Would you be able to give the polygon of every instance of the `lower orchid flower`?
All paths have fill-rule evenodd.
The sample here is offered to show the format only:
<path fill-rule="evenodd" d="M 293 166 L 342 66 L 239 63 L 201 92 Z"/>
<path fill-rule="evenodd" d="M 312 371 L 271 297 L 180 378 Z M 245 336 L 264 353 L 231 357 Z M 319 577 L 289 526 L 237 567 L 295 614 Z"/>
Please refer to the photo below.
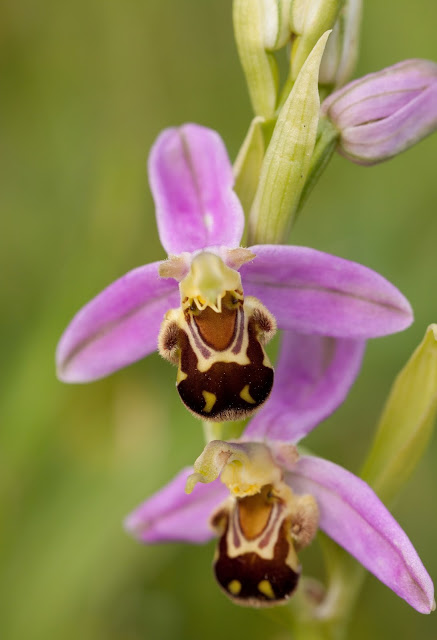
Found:
<path fill-rule="evenodd" d="M 243 439 L 233 442 L 211 441 L 192 467 L 184 469 L 166 486 L 137 508 L 125 521 L 126 529 L 141 542 L 148 544 L 172 541 L 203 543 L 217 535 L 219 540 L 214 562 L 214 570 L 219 586 L 235 603 L 248 606 L 272 606 L 286 602 L 298 585 L 301 569 L 298 552 L 311 542 L 319 528 L 345 549 L 380 580 L 421 613 L 429 613 L 435 607 L 432 581 L 408 537 L 371 488 L 364 481 L 338 465 L 318 457 L 298 454 L 296 443 L 342 402 L 359 368 L 363 349 L 363 342 L 288 334 L 284 342 L 276 374 L 277 380 L 273 394 L 249 425 Z"/>
<path fill-rule="evenodd" d="M 384 335 L 404 329 L 413 321 L 410 305 L 401 293 L 383 277 L 361 265 L 305 247 L 274 245 L 258 245 L 247 249 L 239 247 L 243 232 L 244 218 L 242 207 L 233 189 L 232 167 L 221 139 L 216 132 L 192 123 L 179 128 L 166 130 L 159 136 L 150 153 L 149 173 L 160 239 L 170 259 L 138 267 L 109 286 L 77 313 L 62 336 L 57 349 L 58 377 L 65 382 L 85 382 L 101 378 L 153 352 L 158 346 L 161 355 L 178 366 L 177 387 L 184 404 L 197 416 L 210 420 L 238 419 L 252 413 L 265 402 L 273 385 L 273 369 L 263 348 L 277 327 L 312 334 L 361 339 Z"/>

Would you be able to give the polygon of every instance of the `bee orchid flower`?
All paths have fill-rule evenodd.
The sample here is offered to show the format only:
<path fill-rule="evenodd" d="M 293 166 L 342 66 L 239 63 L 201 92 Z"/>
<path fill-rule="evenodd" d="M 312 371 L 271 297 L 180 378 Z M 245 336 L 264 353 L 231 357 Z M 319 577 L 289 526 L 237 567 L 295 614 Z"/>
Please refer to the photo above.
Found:
<path fill-rule="evenodd" d="M 368 484 L 339 465 L 311 455 L 300 455 L 296 447 L 298 441 L 341 403 L 359 369 L 363 346 L 361 341 L 290 335 L 283 344 L 276 375 L 278 388 L 251 422 L 242 439 L 234 442 L 211 441 L 192 468 L 183 469 L 170 483 L 142 504 L 125 519 L 126 530 L 144 544 L 178 541 L 200 544 L 216 536 L 219 540 L 214 562 L 215 576 L 220 587 L 233 601 L 240 605 L 262 607 L 285 603 L 297 587 L 301 570 L 297 553 L 311 542 L 319 528 L 345 549 L 380 580 L 421 613 L 430 613 L 435 607 L 432 581 L 408 537 Z"/>
<path fill-rule="evenodd" d="M 402 330 L 412 322 L 412 313 L 409 303 L 395 287 L 380 275 L 361 265 L 307 247 L 276 245 L 259 245 L 248 248 L 240 247 L 244 224 L 244 213 L 233 187 L 232 167 L 222 140 L 216 132 L 192 123 L 163 131 L 152 148 L 149 159 L 149 179 L 156 207 L 156 217 L 160 239 L 169 259 L 144 265 L 131 271 L 110 285 L 76 314 L 59 341 L 56 358 L 59 378 L 66 382 L 87 382 L 101 378 L 151 353 L 158 347 L 162 356 L 178 366 L 177 388 L 183 402 L 195 415 L 212 421 L 237 419 L 251 414 L 266 401 L 273 384 L 273 369 L 263 348 L 277 328 L 336 338 L 366 339 Z"/>

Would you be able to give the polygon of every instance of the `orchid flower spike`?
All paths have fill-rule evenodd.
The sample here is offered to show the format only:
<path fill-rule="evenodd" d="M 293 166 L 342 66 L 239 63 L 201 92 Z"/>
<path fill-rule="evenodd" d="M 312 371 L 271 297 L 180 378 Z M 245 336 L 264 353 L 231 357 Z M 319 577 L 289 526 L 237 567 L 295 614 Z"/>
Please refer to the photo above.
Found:
<path fill-rule="evenodd" d="M 249 425 L 242 440 L 234 442 L 211 441 L 192 467 L 184 469 L 166 486 L 142 504 L 126 518 L 125 527 L 139 541 L 146 544 L 173 541 L 203 543 L 215 536 L 219 538 L 214 564 L 215 576 L 220 587 L 235 603 L 246 606 L 264 607 L 285 603 L 298 586 L 301 568 L 298 556 L 300 550 L 310 544 L 319 528 L 345 549 L 380 580 L 420 613 L 429 613 L 435 608 L 433 584 L 410 540 L 374 492 L 364 481 L 338 465 L 317 457 L 298 454 L 296 443 L 342 402 L 359 368 L 363 347 L 359 341 L 288 334 L 283 345 L 274 392 Z"/>
<path fill-rule="evenodd" d="M 278 327 L 312 334 L 361 339 L 384 335 L 404 329 L 413 321 L 410 305 L 401 293 L 383 277 L 363 266 L 306 247 L 259 245 L 246 249 L 239 246 L 243 232 L 244 214 L 233 188 L 232 168 L 222 140 L 215 131 L 193 124 L 187 124 L 178 128 L 167 129 L 159 136 L 150 153 L 149 174 L 160 238 L 169 258 L 134 269 L 109 286 L 77 313 L 62 336 L 57 349 L 58 377 L 65 382 L 86 382 L 103 377 L 153 352 L 157 346 L 162 356 L 178 366 L 177 388 L 184 405 L 197 416 L 211 420 L 231 420 L 249 415 L 265 402 L 273 385 L 273 369 L 263 348 Z"/>
<path fill-rule="evenodd" d="M 378 163 L 396 155 L 412 146 L 437 129 L 437 64 L 428 60 L 410 59 L 358 79 L 331 94 L 321 105 L 321 115 L 327 117 L 339 132 L 338 150 L 345 157 L 359 164 L 370 165 Z"/>

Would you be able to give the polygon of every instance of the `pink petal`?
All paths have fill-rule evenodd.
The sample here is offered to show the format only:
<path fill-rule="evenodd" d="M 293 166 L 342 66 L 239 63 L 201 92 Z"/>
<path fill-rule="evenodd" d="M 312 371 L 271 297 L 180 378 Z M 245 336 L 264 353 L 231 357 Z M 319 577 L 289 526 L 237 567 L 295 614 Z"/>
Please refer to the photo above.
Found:
<path fill-rule="evenodd" d="M 167 129 L 159 136 L 150 153 L 149 162 L 149 179 L 156 207 L 156 216 L 161 242 L 168 254 L 178 254 L 184 252 L 191 252 L 211 246 L 238 246 L 243 232 L 244 216 L 240 202 L 233 190 L 234 180 L 231 166 L 226 149 L 220 136 L 213 130 L 193 124 L 186 124 L 178 128 Z"/>
<path fill-rule="evenodd" d="M 110 285 L 80 310 L 70 323 L 59 342 L 56 357 L 58 377 L 65 382 L 86 382 L 103 377 L 147 355 L 156 349 L 159 330 L 164 315 L 167 310 L 179 305 L 180 300 L 177 284 L 173 279 L 161 279 L 158 274 L 159 261 L 134 269 Z"/>
<path fill-rule="evenodd" d="M 364 481 L 337 465 L 322 459 L 313 457 L 302 457 L 294 466 L 292 472 L 286 475 L 286 480 L 296 493 L 309 493 L 316 498 L 320 511 L 320 527 L 335 541 L 343 547 L 380 580 L 421 613 L 430 613 L 434 604 L 434 591 L 432 582 L 417 553 L 405 533 L 373 491 Z"/>
<path fill-rule="evenodd" d="M 203 543 L 215 536 L 214 532 L 209 524 L 210 517 L 215 509 L 228 495 L 228 491 L 219 479 L 209 484 L 198 484 L 190 495 L 185 494 L 185 485 L 188 476 L 193 473 L 193 468 L 185 468 L 168 484 L 135 509 L 125 520 L 125 529 L 139 541 L 145 543 L 154 543 L 174 541 L 197 543 Z"/>
<path fill-rule="evenodd" d="M 402 330 L 411 324 L 413 317 L 409 303 L 399 290 L 379 274 L 362 265 L 306 247 L 277 245 L 259 245 L 250 248 L 257 256 L 253 261 L 242 266 L 240 270 L 245 293 L 256 296 L 275 315 L 279 328 L 344 338 L 367 338 L 385 335 Z"/>
<path fill-rule="evenodd" d="M 264 439 L 297 442 L 334 411 L 342 403 L 360 370 L 365 344 L 362 340 L 343 339 L 314 335 L 306 335 L 291 331 L 284 331 L 282 339 L 279 360 L 275 369 L 275 383 L 269 399 L 250 422 L 245 432 L 245 439 Z"/>

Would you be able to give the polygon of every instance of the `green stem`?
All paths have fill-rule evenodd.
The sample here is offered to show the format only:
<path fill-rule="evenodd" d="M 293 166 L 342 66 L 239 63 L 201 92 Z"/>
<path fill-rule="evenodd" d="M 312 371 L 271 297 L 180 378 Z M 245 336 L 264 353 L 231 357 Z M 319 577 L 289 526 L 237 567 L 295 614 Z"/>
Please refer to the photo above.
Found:
<path fill-rule="evenodd" d="M 240 438 L 244 430 L 248 420 L 242 420 L 240 421 L 219 422 L 207 421 L 203 421 L 202 424 L 206 443 L 210 442 L 213 440 L 223 440 L 225 441 L 236 440 Z"/>
<path fill-rule="evenodd" d="M 324 534 L 319 532 L 318 537 L 324 557 L 328 581 L 325 597 L 314 613 L 317 618 L 323 619 L 330 629 L 334 639 L 342 640 L 345 636 L 348 624 L 359 595 L 366 573 L 363 567 L 347 552 Z"/>
<path fill-rule="evenodd" d="M 326 167 L 333 154 L 337 144 L 339 133 L 332 123 L 326 117 L 320 117 L 318 128 L 318 133 L 308 175 L 302 191 L 296 213 L 295 222 L 310 193 Z"/>
<path fill-rule="evenodd" d="M 292 627 L 293 633 L 293 640 L 342 640 L 343 636 L 337 634 L 336 629 L 321 621 L 315 620 L 296 620 Z"/>

